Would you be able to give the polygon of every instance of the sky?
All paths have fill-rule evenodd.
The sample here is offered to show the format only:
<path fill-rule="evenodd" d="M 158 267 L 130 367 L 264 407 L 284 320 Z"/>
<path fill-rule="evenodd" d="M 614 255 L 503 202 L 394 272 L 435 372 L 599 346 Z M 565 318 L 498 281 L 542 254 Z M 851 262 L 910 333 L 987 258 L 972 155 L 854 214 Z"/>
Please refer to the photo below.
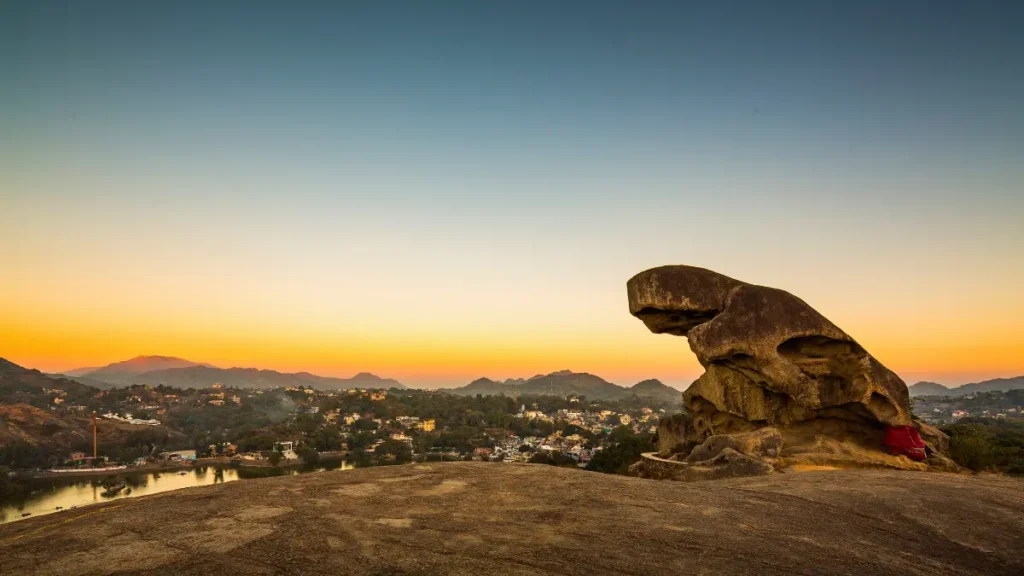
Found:
<path fill-rule="evenodd" d="M 0 5 L 0 357 L 49 372 L 99 365 L 143 354 L 173 355 L 223 366 L 248 366 L 346 377 L 364 370 L 422 387 L 460 385 L 478 377 L 523 377 L 564 369 L 590 372 L 625 386 L 650 377 L 683 388 L 702 372 L 683 338 L 652 334 L 628 314 L 625 283 L 634 273 L 666 263 L 702 266 L 751 283 L 783 288 L 805 299 L 906 380 L 955 384 L 1024 373 L 1024 40 L 1019 32 L 1024 6 L 1017 2 L 524 2 L 261 3 L 257 2 L 5 2 Z"/>

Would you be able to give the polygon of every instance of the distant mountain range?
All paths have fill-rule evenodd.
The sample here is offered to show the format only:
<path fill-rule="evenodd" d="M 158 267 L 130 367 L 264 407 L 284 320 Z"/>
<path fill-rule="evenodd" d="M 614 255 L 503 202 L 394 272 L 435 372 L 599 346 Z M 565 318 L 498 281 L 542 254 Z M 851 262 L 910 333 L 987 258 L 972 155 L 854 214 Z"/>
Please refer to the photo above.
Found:
<path fill-rule="evenodd" d="M 326 377 L 305 372 L 288 373 L 252 368 L 221 368 L 180 358 L 164 356 L 141 356 L 105 366 L 72 370 L 53 376 L 68 378 L 92 387 L 106 389 L 137 384 L 154 386 L 163 385 L 181 388 L 208 388 L 215 384 L 231 387 L 272 388 L 276 387 L 303 386 L 325 389 L 365 388 L 370 389 L 407 389 L 401 382 L 364 372 L 349 378 Z M 681 392 L 654 379 L 644 380 L 631 387 L 618 386 L 595 375 L 564 370 L 545 375 L 538 375 L 528 379 L 508 379 L 503 382 L 481 378 L 461 387 L 441 390 L 448 393 L 464 395 L 482 394 L 487 395 L 551 395 L 564 396 L 575 394 L 595 400 L 610 400 L 626 398 L 635 395 L 673 403 L 681 401 Z"/>
<path fill-rule="evenodd" d="M 339 378 L 320 376 L 305 372 L 288 373 L 250 368 L 220 368 L 179 358 L 160 356 L 142 356 L 98 368 L 86 368 L 68 371 L 63 376 L 72 378 L 82 383 L 100 388 L 110 388 L 138 384 L 155 386 L 160 384 L 182 388 L 207 388 L 215 384 L 239 387 L 268 388 L 296 386 L 307 386 L 325 389 L 358 388 L 388 389 L 393 388 L 406 389 L 398 380 L 383 378 L 365 372 L 357 374 L 351 378 Z"/>
<path fill-rule="evenodd" d="M 508 379 L 502 382 L 484 378 L 477 379 L 464 386 L 441 391 L 462 395 L 502 395 L 511 396 L 516 394 L 529 395 L 553 395 L 564 396 L 575 394 L 594 400 L 611 400 L 627 398 L 633 395 L 671 402 L 681 402 L 681 392 L 654 379 L 642 381 L 631 387 L 619 386 L 589 373 L 576 373 L 566 370 L 544 375 L 538 375 L 528 379 Z"/>
<path fill-rule="evenodd" d="M 938 383 L 925 381 L 919 382 L 909 387 L 910 396 L 924 396 L 928 395 L 941 396 L 959 396 L 981 392 L 1004 391 L 1020 389 L 1024 389 L 1024 376 L 1009 378 L 999 378 L 976 383 L 972 383 L 950 388 Z"/>

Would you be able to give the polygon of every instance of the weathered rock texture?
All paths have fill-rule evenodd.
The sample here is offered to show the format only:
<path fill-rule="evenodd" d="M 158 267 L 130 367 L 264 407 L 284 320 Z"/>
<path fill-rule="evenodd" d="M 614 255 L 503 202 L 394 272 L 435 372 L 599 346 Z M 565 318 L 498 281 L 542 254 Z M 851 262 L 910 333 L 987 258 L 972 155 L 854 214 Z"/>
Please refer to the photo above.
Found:
<path fill-rule="evenodd" d="M 824 459 L 847 465 L 856 462 L 915 469 L 923 467 L 903 457 L 888 456 L 881 449 L 886 425 L 912 425 L 908 389 L 899 377 L 876 360 L 852 338 L 803 301 L 783 290 L 748 284 L 705 269 L 688 266 L 664 266 L 640 273 L 627 282 L 630 312 L 644 322 L 652 332 L 685 336 L 705 371 L 683 395 L 690 420 L 663 427 L 670 438 L 658 446 L 662 458 L 670 447 L 703 442 L 710 437 L 748 432 L 769 426 L 778 428 L 784 441 L 783 460 L 788 454 L 792 463 L 819 463 Z M 939 450 L 940 439 L 934 438 L 932 450 Z"/>
<path fill-rule="evenodd" d="M 300 574 L 305 575 L 656 575 L 665 574 L 965 575 L 1024 574 L 1024 481 L 1014 478 L 869 470 L 795 473 L 696 483 L 681 491 L 676 484 L 540 465 L 479 463 L 430 464 L 372 468 L 244 481 L 121 500 L 0 525 L 0 575 L 86 576 L 103 574 L 190 575 Z"/>

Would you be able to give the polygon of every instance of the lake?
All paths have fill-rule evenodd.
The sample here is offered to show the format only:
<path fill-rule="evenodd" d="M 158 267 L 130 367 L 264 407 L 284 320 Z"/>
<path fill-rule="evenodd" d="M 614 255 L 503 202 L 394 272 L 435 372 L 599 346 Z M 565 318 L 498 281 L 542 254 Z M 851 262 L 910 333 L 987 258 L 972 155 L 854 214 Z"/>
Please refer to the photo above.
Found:
<path fill-rule="evenodd" d="M 265 477 L 350 469 L 354 467 L 342 460 L 324 463 L 316 468 L 253 468 L 239 467 L 197 466 L 190 469 L 158 472 L 132 472 L 128 470 L 106 476 L 50 478 L 31 481 L 31 494 L 0 501 L 0 524 L 57 512 L 59 507 L 67 510 L 93 504 L 187 488 Z M 112 495 L 105 495 L 104 484 L 124 480 L 125 488 Z"/>

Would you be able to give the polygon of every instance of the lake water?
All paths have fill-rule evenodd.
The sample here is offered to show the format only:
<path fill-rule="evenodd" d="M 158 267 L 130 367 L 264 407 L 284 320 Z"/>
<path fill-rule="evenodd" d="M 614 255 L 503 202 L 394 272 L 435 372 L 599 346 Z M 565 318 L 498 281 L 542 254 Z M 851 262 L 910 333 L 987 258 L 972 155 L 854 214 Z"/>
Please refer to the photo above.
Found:
<path fill-rule="evenodd" d="M 58 507 L 68 510 L 93 504 L 181 489 L 265 477 L 317 472 L 328 470 L 346 470 L 353 467 L 343 461 L 336 461 L 314 469 L 280 468 L 259 468 L 199 466 L 181 471 L 148 472 L 144 473 L 126 470 L 119 474 L 101 477 L 58 478 L 34 480 L 31 485 L 32 493 L 21 497 L 0 502 L 0 524 L 52 513 L 59 512 Z M 112 481 L 125 481 L 126 488 L 112 495 L 104 495 L 104 484 Z"/>

